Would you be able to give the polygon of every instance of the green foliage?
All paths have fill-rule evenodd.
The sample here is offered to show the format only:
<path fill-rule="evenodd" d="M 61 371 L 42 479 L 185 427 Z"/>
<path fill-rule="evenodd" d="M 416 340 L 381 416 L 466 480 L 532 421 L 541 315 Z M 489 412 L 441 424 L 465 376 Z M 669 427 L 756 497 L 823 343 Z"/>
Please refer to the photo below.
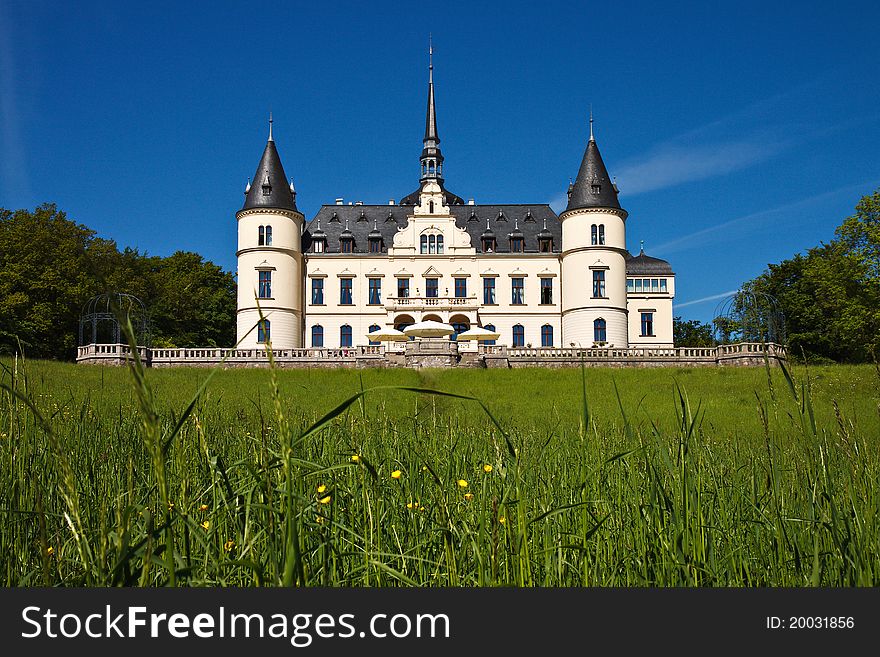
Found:
<path fill-rule="evenodd" d="M 880 581 L 880 460 L 877 453 L 879 372 L 868 366 L 644 370 L 573 369 L 495 370 L 230 370 L 111 368 L 0 360 L 0 584 L 7 586 L 251 586 L 876 586 Z"/>
<path fill-rule="evenodd" d="M 114 292 L 133 294 L 143 300 L 151 316 L 152 330 L 157 344 L 172 346 L 230 346 L 235 340 L 235 284 L 233 276 L 194 253 L 178 252 L 166 258 L 148 256 L 130 248 L 119 251 L 115 242 L 97 237 L 95 232 L 70 220 L 52 204 L 46 204 L 32 211 L 0 209 L 0 353 L 16 353 L 20 346 L 29 357 L 71 359 L 75 354 L 79 318 L 84 304 L 97 293 Z"/>
<path fill-rule="evenodd" d="M 837 238 L 778 264 L 771 264 L 763 274 L 749 283 L 756 292 L 763 292 L 776 298 L 785 316 L 790 352 L 794 357 L 803 354 L 809 359 L 830 359 L 841 362 L 869 362 L 872 350 L 880 352 L 880 205 L 880 189 L 872 195 L 863 197 L 856 207 L 856 213 L 844 221 L 836 232 Z"/>
<path fill-rule="evenodd" d="M 682 317 L 678 316 L 673 318 L 673 330 L 674 344 L 678 347 L 707 347 L 714 346 L 715 342 L 711 325 L 695 320 L 682 321 Z"/>

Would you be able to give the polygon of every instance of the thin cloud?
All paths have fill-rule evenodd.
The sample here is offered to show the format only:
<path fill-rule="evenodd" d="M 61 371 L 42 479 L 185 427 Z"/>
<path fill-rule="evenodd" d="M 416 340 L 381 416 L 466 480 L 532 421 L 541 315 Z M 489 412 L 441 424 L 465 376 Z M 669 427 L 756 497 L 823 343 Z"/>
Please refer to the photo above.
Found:
<path fill-rule="evenodd" d="M 677 309 L 699 304 L 724 298 L 734 294 L 739 290 L 731 290 L 725 292 L 713 295 L 690 301 L 678 304 L 674 304 L 673 307 Z"/>
<path fill-rule="evenodd" d="M 620 187 L 628 195 L 634 195 L 721 175 L 745 168 L 775 156 L 789 146 L 784 142 L 772 142 L 755 137 L 750 139 L 723 143 L 697 144 L 665 143 L 659 146 L 640 159 L 624 164 L 619 172 Z"/>
<path fill-rule="evenodd" d="M 685 250 L 723 239 L 730 240 L 728 229 L 740 224 L 758 224 L 762 221 L 780 214 L 786 213 L 795 216 L 793 212 L 798 209 L 811 206 L 822 201 L 842 194 L 874 187 L 878 181 L 870 181 L 846 186 L 773 208 L 741 216 L 700 230 L 663 243 L 652 248 L 652 253 L 663 255 Z"/>

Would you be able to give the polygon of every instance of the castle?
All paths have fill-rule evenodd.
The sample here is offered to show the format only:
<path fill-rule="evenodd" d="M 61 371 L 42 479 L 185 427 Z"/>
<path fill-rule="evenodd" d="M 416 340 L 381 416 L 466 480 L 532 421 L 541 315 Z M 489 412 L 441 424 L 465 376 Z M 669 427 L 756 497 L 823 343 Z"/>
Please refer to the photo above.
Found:
<path fill-rule="evenodd" d="M 237 329 L 240 348 L 256 348 L 270 342 L 273 348 L 340 348 L 372 345 L 369 333 L 391 327 L 399 329 L 427 319 L 451 324 L 457 333 L 479 326 L 501 334 L 499 340 L 481 342 L 512 347 L 673 347 L 672 306 L 675 290 L 674 274 L 668 262 L 626 250 L 626 212 L 619 203 L 617 186 L 610 178 L 590 126 L 590 135 L 575 182 L 569 184 L 567 208 L 558 216 L 548 204 L 475 204 L 445 188 L 434 93 L 433 62 L 429 66 L 427 109 L 418 189 L 386 205 L 344 204 L 343 199 L 322 207 L 309 223 L 297 208 L 293 182 L 287 177 L 269 125 L 269 138 L 252 181 L 246 186 L 244 206 L 238 212 L 238 276 Z"/>

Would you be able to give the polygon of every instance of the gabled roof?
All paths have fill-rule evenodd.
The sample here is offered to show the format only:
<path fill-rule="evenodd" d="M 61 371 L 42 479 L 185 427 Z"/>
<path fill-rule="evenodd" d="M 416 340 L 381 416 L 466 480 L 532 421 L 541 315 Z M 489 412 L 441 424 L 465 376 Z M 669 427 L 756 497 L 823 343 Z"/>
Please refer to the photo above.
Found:
<path fill-rule="evenodd" d="M 257 208 L 276 208 L 297 211 L 294 194 L 291 190 L 292 184 L 287 178 L 270 130 L 270 135 L 252 182 L 246 196 L 242 210 Z"/>
<path fill-rule="evenodd" d="M 620 209 L 617 190 L 609 176 L 595 141 L 591 135 L 583 157 L 577 177 L 570 190 L 567 210 L 586 208 L 609 208 Z"/>
<path fill-rule="evenodd" d="M 379 205 L 324 205 L 307 225 L 302 238 L 302 251 L 310 251 L 313 235 L 319 225 L 327 240 L 325 253 L 336 253 L 340 251 L 339 240 L 348 219 L 349 233 L 345 234 L 354 238 L 353 253 L 369 255 L 387 255 L 387 248 L 393 244 L 394 235 L 407 224 L 407 217 L 412 214 L 412 208 L 401 206 Z M 495 253 L 510 253 L 510 246 L 507 236 L 517 226 L 524 239 L 524 251 L 528 253 L 539 253 L 538 234 L 543 233 L 542 237 L 553 237 L 553 253 L 560 253 L 562 231 L 561 224 L 555 212 L 546 204 L 529 205 L 458 205 L 449 208 L 457 226 L 466 230 L 471 238 L 471 244 L 479 254 L 482 246 L 481 237 L 486 231 L 487 221 L 497 238 Z M 374 229 L 382 236 L 384 248 L 380 254 L 369 254 L 369 238 Z M 363 211 L 367 221 L 357 221 Z M 525 221 L 530 212 L 531 218 Z M 546 222 L 546 231 L 542 228 Z"/>

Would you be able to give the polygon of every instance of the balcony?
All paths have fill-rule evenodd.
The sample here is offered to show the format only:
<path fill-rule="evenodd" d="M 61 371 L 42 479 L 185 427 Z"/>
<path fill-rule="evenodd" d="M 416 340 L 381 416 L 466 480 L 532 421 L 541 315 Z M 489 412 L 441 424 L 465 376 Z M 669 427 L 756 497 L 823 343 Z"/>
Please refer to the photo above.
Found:
<path fill-rule="evenodd" d="M 389 311 L 423 311 L 427 310 L 446 311 L 452 311 L 459 310 L 463 311 L 476 310 L 480 307 L 475 294 L 467 297 L 441 296 L 437 297 L 416 296 L 410 297 L 387 297 L 385 301 L 385 308 Z"/>

